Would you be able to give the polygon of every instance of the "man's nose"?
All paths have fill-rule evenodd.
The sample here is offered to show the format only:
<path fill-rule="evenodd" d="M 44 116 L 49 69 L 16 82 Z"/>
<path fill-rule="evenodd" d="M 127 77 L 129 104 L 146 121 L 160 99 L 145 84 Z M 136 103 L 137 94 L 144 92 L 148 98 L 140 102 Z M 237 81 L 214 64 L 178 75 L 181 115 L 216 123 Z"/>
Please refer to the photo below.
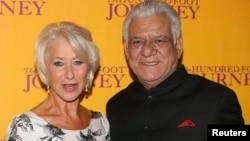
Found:
<path fill-rule="evenodd" d="M 157 51 L 156 47 L 153 41 L 146 41 L 143 45 L 142 50 L 142 54 L 147 57 L 150 56 L 155 55 Z"/>

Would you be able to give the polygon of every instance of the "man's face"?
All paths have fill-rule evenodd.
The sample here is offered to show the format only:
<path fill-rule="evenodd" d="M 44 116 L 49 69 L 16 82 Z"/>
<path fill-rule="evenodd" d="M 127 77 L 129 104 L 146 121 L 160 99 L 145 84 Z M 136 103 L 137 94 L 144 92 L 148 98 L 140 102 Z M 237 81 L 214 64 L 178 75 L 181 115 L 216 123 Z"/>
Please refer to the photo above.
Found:
<path fill-rule="evenodd" d="M 181 57 L 182 51 L 182 39 L 178 38 L 175 44 L 174 43 L 173 38 L 171 33 L 169 20 L 166 17 L 159 15 L 152 16 L 135 19 L 130 23 L 128 34 L 128 46 L 125 45 L 125 51 L 128 62 L 132 70 L 135 74 L 141 83 L 148 89 L 155 87 L 164 80 L 175 71 L 178 63 L 178 59 Z"/>

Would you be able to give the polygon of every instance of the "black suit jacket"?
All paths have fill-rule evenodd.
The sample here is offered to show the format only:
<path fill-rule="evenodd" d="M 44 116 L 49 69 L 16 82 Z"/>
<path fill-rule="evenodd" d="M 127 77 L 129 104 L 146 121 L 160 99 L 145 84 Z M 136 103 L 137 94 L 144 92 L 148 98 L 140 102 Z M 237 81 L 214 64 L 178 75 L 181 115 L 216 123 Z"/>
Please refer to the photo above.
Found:
<path fill-rule="evenodd" d="M 110 123 L 111 141 L 207 141 L 207 124 L 244 124 L 241 108 L 236 95 L 234 91 L 225 86 L 196 75 L 188 74 L 183 65 L 181 65 L 174 73 L 163 82 L 155 88 L 147 90 L 137 81 L 132 82 L 129 86 L 115 95 L 108 101 L 106 109 L 107 116 Z"/>

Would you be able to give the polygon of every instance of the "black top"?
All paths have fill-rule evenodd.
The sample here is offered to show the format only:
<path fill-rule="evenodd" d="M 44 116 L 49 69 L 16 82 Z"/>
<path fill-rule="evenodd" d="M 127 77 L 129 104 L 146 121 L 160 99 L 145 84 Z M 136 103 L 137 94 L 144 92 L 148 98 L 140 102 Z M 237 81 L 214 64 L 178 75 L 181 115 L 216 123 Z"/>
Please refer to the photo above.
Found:
<path fill-rule="evenodd" d="M 223 85 L 212 81 L 197 75 L 188 74 L 184 66 L 180 65 L 176 71 L 164 81 L 155 88 L 148 90 L 146 90 L 138 80 L 133 82 L 126 88 L 115 95 L 108 101 L 106 109 L 107 116 L 110 123 L 111 135 L 111 140 L 114 141 L 207 141 L 207 124 L 244 124 L 241 108 L 236 95 L 234 91 Z"/>

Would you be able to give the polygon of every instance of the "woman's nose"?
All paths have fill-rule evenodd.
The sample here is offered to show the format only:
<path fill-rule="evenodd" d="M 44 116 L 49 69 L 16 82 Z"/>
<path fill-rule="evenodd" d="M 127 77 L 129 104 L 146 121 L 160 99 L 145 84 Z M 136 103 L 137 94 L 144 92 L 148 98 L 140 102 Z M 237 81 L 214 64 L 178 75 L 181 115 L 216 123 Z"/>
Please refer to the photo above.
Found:
<path fill-rule="evenodd" d="M 74 72 L 72 68 L 72 66 L 67 66 L 65 74 L 65 77 L 68 79 L 73 79 L 74 77 Z"/>

